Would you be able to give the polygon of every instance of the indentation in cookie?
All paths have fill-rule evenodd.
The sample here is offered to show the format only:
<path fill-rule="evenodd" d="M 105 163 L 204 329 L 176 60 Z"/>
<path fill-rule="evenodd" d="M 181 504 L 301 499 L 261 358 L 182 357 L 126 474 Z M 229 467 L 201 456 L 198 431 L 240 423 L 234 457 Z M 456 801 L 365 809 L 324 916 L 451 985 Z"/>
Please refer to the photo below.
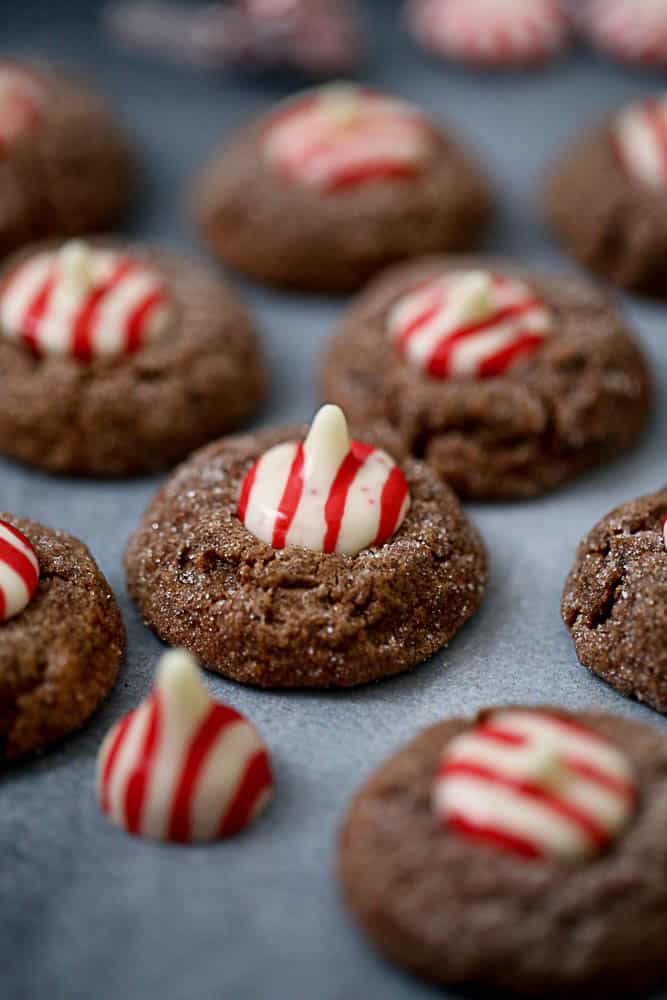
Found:
<path fill-rule="evenodd" d="M 159 666 L 155 688 L 142 704 L 119 721 L 108 733 L 98 755 L 98 791 L 102 810 L 112 821 L 134 835 L 179 842 L 209 841 L 238 833 L 256 817 L 267 803 L 273 786 L 268 753 L 256 729 L 236 710 L 213 700 L 203 684 L 196 659 L 183 650 L 173 650 L 164 655 Z"/>
<path fill-rule="evenodd" d="M 339 192 L 380 180 L 405 180 L 416 176 L 433 146 L 433 134 L 428 120 L 415 108 L 405 102 L 350 85 L 337 84 L 321 88 L 291 102 L 271 117 L 264 131 L 263 147 L 266 160 L 291 181 L 328 192 Z"/>
<path fill-rule="evenodd" d="M 0 65 L 0 155 L 11 146 L 20 136 L 34 128 L 40 120 L 46 97 L 46 90 L 38 75 L 23 67 L 16 66 L 3 61 Z"/>
<path fill-rule="evenodd" d="M 0 520 L 0 622 L 4 622 L 20 613 L 31 601 L 37 589 L 40 570 L 38 558 L 33 546 L 23 534 L 7 522 Z"/>
<path fill-rule="evenodd" d="M 170 328 L 173 312 L 166 287 L 160 275 L 140 261 L 118 251 L 93 247 L 79 240 L 66 243 L 59 250 L 45 250 L 22 260 L 5 278 L 0 289 L 0 327 L 3 335 L 22 344 L 37 357 L 53 355 L 88 363 L 98 359 L 111 359 L 135 353 L 146 344 L 163 336 Z"/>
<path fill-rule="evenodd" d="M 445 379 L 454 376 L 485 378 L 501 375 L 519 360 L 536 351 L 552 331 L 553 323 L 550 310 L 527 285 L 520 281 L 484 271 L 454 271 L 421 282 L 399 298 L 387 314 L 387 331 L 396 350 L 411 366 L 433 378 Z"/>
<path fill-rule="evenodd" d="M 243 524 L 258 538 L 277 549 L 294 546 L 330 553 L 336 552 L 352 555 L 368 547 L 381 545 L 397 531 L 409 510 L 410 498 L 407 482 L 401 470 L 386 452 L 351 439 L 344 414 L 338 406 L 326 405 L 317 413 L 305 442 L 288 442 L 269 449 L 246 474 L 240 492 L 238 515 Z"/>
<path fill-rule="evenodd" d="M 504 709 L 483 715 L 479 722 L 449 743 L 441 761 L 434 788 L 434 808 L 441 824 L 459 835 L 527 859 L 558 858 L 576 860 L 593 856 L 607 849 L 629 823 L 637 805 L 638 795 L 635 777 L 628 759 L 611 742 L 571 719 L 541 710 Z"/>

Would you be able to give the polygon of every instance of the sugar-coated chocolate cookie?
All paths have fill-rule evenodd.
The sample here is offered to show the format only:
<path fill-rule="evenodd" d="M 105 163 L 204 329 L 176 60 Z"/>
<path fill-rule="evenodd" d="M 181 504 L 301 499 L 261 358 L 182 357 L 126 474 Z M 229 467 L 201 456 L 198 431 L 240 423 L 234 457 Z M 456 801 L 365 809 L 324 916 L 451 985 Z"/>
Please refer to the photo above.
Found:
<path fill-rule="evenodd" d="M 235 268 L 266 282 L 312 290 L 334 291 L 356 288 L 385 264 L 428 252 L 466 249 L 473 244 L 490 210 L 486 185 L 476 167 L 449 136 L 416 107 L 398 99 L 348 85 L 338 84 L 307 92 L 283 104 L 247 128 L 215 155 L 199 182 L 194 197 L 199 231 L 214 254 Z"/>
<path fill-rule="evenodd" d="M 74 82 L 47 67 L 0 60 L 0 257 L 35 239 L 71 236 L 104 228 L 116 220 L 128 203 L 132 187 L 133 159 L 126 139 L 115 123 L 108 108 L 82 84 Z"/>
<path fill-rule="evenodd" d="M 539 494 L 610 458 L 634 442 L 646 421 L 650 395 L 649 378 L 643 357 L 618 314 L 596 288 L 568 278 L 539 275 L 498 262 L 434 257 L 396 267 L 375 280 L 351 306 L 325 355 L 322 373 L 322 396 L 341 405 L 355 424 L 385 419 L 403 434 L 416 457 L 422 458 L 461 495 L 477 499 L 518 498 Z"/>
<path fill-rule="evenodd" d="M 622 287 L 662 298 L 667 296 L 667 95 L 659 94 L 624 107 L 567 151 L 552 171 L 546 187 L 545 202 L 548 219 L 565 246 L 584 264 Z"/>
<path fill-rule="evenodd" d="M 412 460 L 397 464 L 382 447 L 386 443 L 400 457 L 394 436 L 368 429 L 361 441 L 350 441 L 344 419 L 336 407 L 324 407 L 303 442 L 304 427 L 294 427 L 229 438 L 204 448 L 181 466 L 154 499 L 129 544 L 125 560 L 129 590 L 149 626 L 165 641 L 195 651 L 209 668 L 239 681 L 266 687 L 322 687 L 356 685 L 411 669 L 448 642 L 481 603 L 486 577 L 485 554 L 478 535 L 466 519 L 453 493 L 423 464 Z"/>
<path fill-rule="evenodd" d="M 480 990 L 498 989 L 524 996 L 597 997 L 641 995 L 667 978 L 664 938 L 667 931 L 666 843 L 664 833 L 667 816 L 667 740 L 657 729 L 619 717 L 594 713 L 573 713 L 547 707 L 489 709 L 473 720 L 450 719 L 432 726 L 386 761 L 355 796 L 343 826 L 339 851 L 339 873 L 347 906 L 374 946 L 389 958 L 442 985 Z"/>
<path fill-rule="evenodd" d="M 193 449 L 237 425 L 256 407 L 264 392 L 265 376 L 255 331 L 243 306 L 223 283 L 197 265 L 161 250 L 101 242 L 71 241 L 61 246 L 34 245 L 9 261 L 0 275 L 0 453 L 53 472 L 81 475 L 128 475 L 148 472 L 173 464 Z"/>
<path fill-rule="evenodd" d="M 11 760 L 42 749 L 80 727 L 104 700 L 116 679 L 125 644 L 124 626 L 113 594 L 86 547 L 77 539 L 29 520 L 2 513 L 0 517 L 0 759 Z"/>
<path fill-rule="evenodd" d="M 623 694 L 637 699 L 667 714 L 667 551 L 665 537 L 665 519 L 667 515 L 667 488 L 621 505 L 602 518 L 580 544 L 575 562 L 565 585 L 561 608 L 564 621 L 571 633 L 579 661 Z"/>

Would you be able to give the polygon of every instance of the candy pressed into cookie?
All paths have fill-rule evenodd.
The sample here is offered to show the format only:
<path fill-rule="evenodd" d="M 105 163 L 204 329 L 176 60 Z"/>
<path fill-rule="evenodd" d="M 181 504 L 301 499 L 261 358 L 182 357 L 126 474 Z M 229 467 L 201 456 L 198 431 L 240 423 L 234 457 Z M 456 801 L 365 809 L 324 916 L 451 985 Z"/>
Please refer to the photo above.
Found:
<path fill-rule="evenodd" d="M 214 156 L 194 192 L 197 223 L 206 243 L 224 262 L 263 281 L 306 289 L 331 291 L 356 288 L 381 267 L 396 260 L 438 250 L 464 250 L 473 244 L 490 210 L 486 184 L 476 167 L 445 132 L 418 109 L 405 101 L 350 85 L 338 84 L 309 91 L 290 100 L 252 124 Z"/>
<path fill-rule="evenodd" d="M 53 472 L 81 475 L 125 475 L 149 472 L 172 464 L 196 447 L 237 425 L 256 407 L 264 392 L 265 376 L 256 336 L 246 311 L 224 284 L 198 267 L 164 251 L 100 242 L 71 241 L 61 246 L 34 246 L 8 261 L 0 276 L 0 453 Z"/>
<path fill-rule="evenodd" d="M 546 212 L 552 227 L 563 243 L 581 262 L 622 287 L 662 298 L 667 297 L 667 94 L 656 94 L 623 107 L 582 139 L 557 162 L 548 180 L 545 195 Z"/>
<path fill-rule="evenodd" d="M 667 550 L 665 524 L 667 513 L 667 487 L 655 493 L 629 502 L 613 510 L 600 521 L 581 542 L 574 565 L 566 582 L 562 600 L 562 617 L 572 636 L 577 655 L 581 663 L 626 696 L 635 698 L 667 714 Z"/>
<path fill-rule="evenodd" d="M 451 491 L 424 464 L 410 460 L 399 463 L 379 445 L 394 438 L 369 429 L 360 440 L 351 440 L 344 416 L 337 407 L 323 407 L 306 436 L 304 427 L 293 427 L 225 439 L 198 452 L 183 464 L 155 497 L 128 546 L 125 560 L 129 590 L 149 626 L 165 641 L 192 649 L 209 668 L 239 681 L 266 687 L 325 687 L 355 685 L 411 669 L 447 643 L 480 604 L 486 579 L 485 551 Z"/>
<path fill-rule="evenodd" d="M 69 236 L 103 228 L 116 221 L 128 203 L 132 185 L 132 158 L 126 139 L 118 128 L 105 104 L 92 94 L 88 88 L 67 79 L 58 72 L 46 67 L 0 60 L 0 257 L 37 238 Z"/>
<path fill-rule="evenodd" d="M 353 303 L 324 356 L 321 381 L 323 396 L 341 405 L 354 423 L 385 419 L 403 435 L 415 456 L 422 458 L 462 496 L 480 499 L 528 497 L 544 492 L 609 459 L 634 442 L 645 423 L 649 406 L 649 377 L 640 350 L 605 297 L 593 287 L 568 278 L 539 275 L 498 262 L 432 257 L 391 269 L 372 283 Z"/>
<path fill-rule="evenodd" d="M 658 730 L 620 717 L 550 708 L 489 708 L 473 719 L 450 719 L 432 726 L 386 761 L 355 796 L 342 829 L 339 851 L 339 871 L 346 905 L 373 945 L 389 958 L 442 985 L 480 990 L 499 989 L 525 996 L 596 997 L 639 995 L 667 978 L 664 936 L 667 931 L 667 891 L 663 874 L 667 859 L 664 827 L 667 820 L 667 740 Z"/>
<path fill-rule="evenodd" d="M 0 513 L 0 760 L 11 760 L 42 749 L 80 727 L 106 697 L 116 679 L 125 644 L 124 628 L 113 594 L 86 547 L 75 538 L 23 518 Z"/>

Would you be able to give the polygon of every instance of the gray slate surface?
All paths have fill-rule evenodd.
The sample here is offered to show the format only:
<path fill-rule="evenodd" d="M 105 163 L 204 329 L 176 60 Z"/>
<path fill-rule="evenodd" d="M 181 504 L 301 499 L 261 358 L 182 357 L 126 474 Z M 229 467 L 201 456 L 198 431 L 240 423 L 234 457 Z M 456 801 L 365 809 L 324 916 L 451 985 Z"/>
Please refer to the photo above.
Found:
<path fill-rule="evenodd" d="M 444 714 L 470 712 L 490 702 L 551 700 L 573 707 L 593 705 L 662 725 L 658 716 L 621 698 L 578 666 L 558 612 L 561 587 L 579 537 L 614 504 L 665 483 L 667 309 L 625 301 L 653 363 L 662 399 L 649 432 L 637 451 L 563 491 L 534 503 L 472 508 L 489 548 L 492 576 L 483 610 L 445 652 L 410 676 L 349 693 L 294 695 L 259 693 L 211 678 L 214 693 L 250 715 L 268 739 L 275 763 L 277 794 L 270 812 L 246 837 L 205 848 L 179 849 L 128 838 L 103 820 L 93 795 L 95 753 L 108 726 L 147 692 L 160 648 L 128 601 L 120 562 L 125 542 L 158 481 L 117 483 L 56 480 L 0 461 L 0 506 L 74 532 L 89 544 L 119 598 L 128 628 L 129 651 L 120 681 L 106 705 L 86 730 L 43 758 L 17 768 L 0 782 L 0 993 L 3 997 L 60 1000 L 267 998 L 274 1000 L 339 1000 L 362 997 L 416 1000 L 433 992 L 377 959 L 344 916 L 332 876 L 336 832 L 350 793 L 389 751 Z M 487 247 L 533 263 L 569 266 L 541 230 L 533 208 L 540 172 L 550 155 L 573 130 L 618 102 L 656 86 L 657 79 L 615 68 L 580 52 L 543 74 L 504 77 L 476 76 L 432 64 L 399 37 L 394 4 L 376 3 L 376 54 L 368 76 L 457 124 L 487 158 L 503 207 Z M 99 79 L 142 144 L 146 169 L 145 191 L 130 230 L 192 251 L 186 215 L 177 208 L 187 177 L 224 130 L 290 89 L 288 80 L 274 85 L 181 74 L 113 52 L 95 32 L 94 4 L 62 1 L 17 3 L 0 2 L 0 51 L 33 50 L 69 62 Z M 263 329 L 274 375 L 273 397 L 259 419 L 269 423 L 309 417 L 315 405 L 313 376 L 317 358 L 343 303 L 281 295 L 248 286 L 243 289 Z"/>

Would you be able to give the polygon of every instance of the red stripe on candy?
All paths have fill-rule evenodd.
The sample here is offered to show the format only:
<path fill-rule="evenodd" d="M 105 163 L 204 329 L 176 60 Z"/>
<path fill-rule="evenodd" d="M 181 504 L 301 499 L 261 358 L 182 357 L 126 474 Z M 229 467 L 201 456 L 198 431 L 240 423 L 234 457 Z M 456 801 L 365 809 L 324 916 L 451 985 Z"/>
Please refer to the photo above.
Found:
<path fill-rule="evenodd" d="M 344 459 L 339 468 L 329 492 L 324 511 L 326 530 L 323 547 L 324 553 L 330 553 L 335 551 L 342 524 L 347 500 L 350 490 L 359 470 L 364 464 L 374 449 L 359 442 L 353 442 L 350 450 Z"/>
<path fill-rule="evenodd" d="M 447 818 L 446 825 L 457 832 L 468 838 L 478 840 L 509 851 L 527 859 L 541 859 L 542 854 L 533 842 L 524 839 L 493 826 L 474 823 L 460 814 L 454 813 Z"/>
<path fill-rule="evenodd" d="M 168 839 L 179 842 L 188 842 L 191 837 L 191 813 L 192 803 L 202 768 L 212 748 L 222 732 L 235 722 L 242 721 L 242 717 L 234 709 L 218 704 L 213 704 L 194 735 L 188 748 L 186 758 L 177 784 L 171 809 L 167 835 Z"/>
<path fill-rule="evenodd" d="M 34 547 L 27 537 L 22 534 L 21 532 L 6 521 L 0 520 L 0 525 L 9 533 L 14 537 L 33 554 L 37 561 L 38 556 Z"/>
<path fill-rule="evenodd" d="M 303 443 L 299 443 L 290 470 L 277 513 L 272 540 L 272 548 L 281 549 L 285 547 L 286 537 L 295 515 L 300 501 L 303 489 L 303 474 L 304 454 Z"/>
<path fill-rule="evenodd" d="M 409 341 L 429 322 L 433 319 L 444 306 L 444 296 L 440 295 L 437 299 L 431 306 L 427 307 L 401 331 L 396 343 L 397 349 L 403 354 Z"/>
<path fill-rule="evenodd" d="M 570 771 L 621 797 L 629 798 L 634 801 L 637 796 L 636 789 L 630 784 L 607 773 L 589 762 L 573 757 L 565 757 L 564 762 Z"/>
<path fill-rule="evenodd" d="M 339 191 L 371 181 L 380 179 L 395 180 L 408 180 L 413 178 L 418 174 L 419 170 L 415 164 L 400 163 L 393 163 L 389 161 L 376 161 L 336 171 L 326 184 L 326 191 Z"/>
<path fill-rule="evenodd" d="M 48 308 L 50 300 L 55 284 L 55 276 L 52 272 L 44 280 L 39 290 L 33 298 L 25 312 L 21 326 L 21 333 L 23 341 L 36 357 L 40 355 L 39 342 L 39 325 Z"/>
<path fill-rule="evenodd" d="M 150 315 L 154 310 L 165 302 L 165 293 L 163 289 L 156 289 L 144 297 L 131 313 L 126 322 L 126 354 L 134 353 L 142 347 L 145 326 Z"/>
<path fill-rule="evenodd" d="M 20 577 L 27 589 L 29 594 L 33 594 L 38 582 L 38 572 L 32 562 L 25 554 L 11 543 L 0 537 L 0 561 L 8 566 Z"/>
<path fill-rule="evenodd" d="M 379 525 L 374 545 L 382 545 L 395 531 L 402 507 L 408 492 L 407 483 L 400 469 L 394 465 L 384 485 L 381 496 Z"/>
<path fill-rule="evenodd" d="M 245 523 L 246 514 L 251 494 L 257 475 L 259 466 L 259 462 L 255 462 L 245 476 L 242 484 L 238 508 L 238 516 L 242 523 Z"/>
<path fill-rule="evenodd" d="M 119 264 L 105 283 L 95 288 L 84 303 L 74 321 L 71 349 L 72 355 L 80 361 L 89 362 L 94 354 L 92 345 L 95 324 L 100 307 L 105 297 L 123 281 L 127 275 L 136 269 L 136 262 L 126 260 Z"/>
<path fill-rule="evenodd" d="M 492 724 L 478 725 L 474 730 L 475 737 L 479 737 L 487 740 L 502 744 L 516 746 L 523 746 L 528 742 L 527 738 L 521 734 L 496 727 Z"/>
<path fill-rule="evenodd" d="M 432 376 L 442 378 L 448 375 L 453 350 L 460 342 L 481 333 L 487 332 L 495 326 L 523 315 L 539 305 L 537 301 L 531 298 L 499 310 L 487 319 L 466 325 L 447 335 L 439 342 L 428 361 L 427 370 Z"/>
<path fill-rule="evenodd" d="M 135 834 L 140 832 L 142 814 L 160 732 L 160 725 L 161 709 L 158 694 L 154 691 L 150 699 L 148 712 L 149 712 L 147 727 L 142 748 L 140 750 L 137 761 L 128 779 L 125 794 L 125 809 L 126 827 L 129 832 Z"/>
<path fill-rule="evenodd" d="M 257 751 L 249 761 L 233 800 L 231 804 L 222 817 L 219 829 L 219 836 L 224 837 L 238 832 L 246 826 L 260 796 L 272 785 L 272 779 L 268 756 L 266 751 L 262 749 Z"/>
<path fill-rule="evenodd" d="M 481 361 L 479 368 L 479 377 L 489 377 L 502 374 L 517 360 L 523 355 L 531 353 L 537 347 L 542 344 L 544 339 L 540 334 L 517 334 L 515 339 L 508 345 Z"/>
<path fill-rule="evenodd" d="M 134 710 L 125 715 L 119 724 L 108 751 L 104 764 L 101 780 L 101 808 L 104 813 L 108 814 L 110 810 L 110 783 L 117 758 L 128 731 L 130 725 L 136 713 Z"/>

